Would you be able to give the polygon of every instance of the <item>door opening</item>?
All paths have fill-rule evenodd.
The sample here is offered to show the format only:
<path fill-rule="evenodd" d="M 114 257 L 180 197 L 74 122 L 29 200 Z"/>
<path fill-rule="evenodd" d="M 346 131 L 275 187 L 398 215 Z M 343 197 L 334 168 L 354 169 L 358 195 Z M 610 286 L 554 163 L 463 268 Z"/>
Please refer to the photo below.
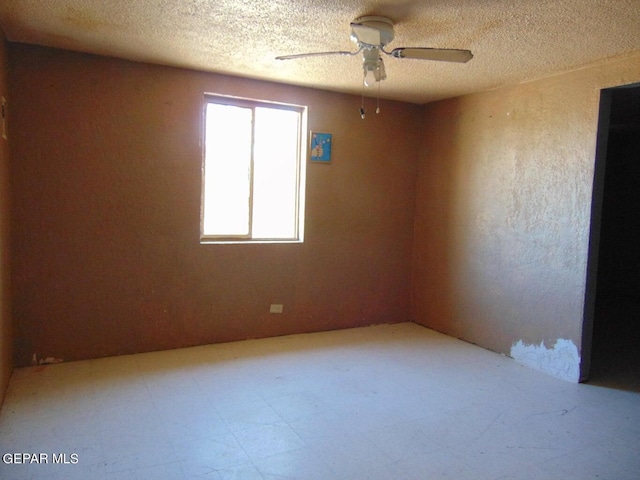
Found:
<path fill-rule="evenodd" d="M 591 384 L 640 392 L 640 295 L 640 84 L 602 90 L 601 99 L 594 181 L 591 232 L 585 313 L 583 360 L 587 363 L 582 376 Z"/>

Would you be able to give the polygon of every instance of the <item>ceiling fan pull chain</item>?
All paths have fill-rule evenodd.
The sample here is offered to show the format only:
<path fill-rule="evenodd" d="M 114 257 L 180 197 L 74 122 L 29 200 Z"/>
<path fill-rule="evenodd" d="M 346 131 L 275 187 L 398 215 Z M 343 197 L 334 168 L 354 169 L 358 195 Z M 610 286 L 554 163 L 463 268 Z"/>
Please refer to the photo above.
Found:
<path fill-rule="evenodd" d="M 360 107 L 360 113 L 361 119 L 364 119 L 365 118 L 364 99 L 364 81 L 362 84 L 361 109 Z M 366 75 L 366 70 L 365 72 L 365 77 Z"/>
<path fill-rule="evenodd" d="M 378 81 L 378 86 L 377 99 L 376 110 L 376 114 L 379 114 L 380 112 L 380 87 L 381 83 L 382 82 Z"/>

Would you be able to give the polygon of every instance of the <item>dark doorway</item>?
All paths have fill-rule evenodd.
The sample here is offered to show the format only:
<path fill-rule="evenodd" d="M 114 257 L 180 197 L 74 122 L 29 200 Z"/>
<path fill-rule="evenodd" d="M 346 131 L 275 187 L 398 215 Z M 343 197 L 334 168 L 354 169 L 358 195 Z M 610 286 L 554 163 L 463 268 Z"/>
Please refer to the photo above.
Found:
<path fill-rule="evenodd" d="M 594 284 L 595 296 L 592 306 L 593 326 L 588 382 L 595 385 L 636 391 L 640 391 L 640 85 L 603 90 L 601 96 L 601 113 L 596 161 L 596 178 L 594 182 L 594 204 L 600 197 L 599 240 L 594 243 L 593 230 L 591 248 L 597 248 L 597 265 Z M 597 229 L 598 215 L 592 215 L 592 227 Z"/>

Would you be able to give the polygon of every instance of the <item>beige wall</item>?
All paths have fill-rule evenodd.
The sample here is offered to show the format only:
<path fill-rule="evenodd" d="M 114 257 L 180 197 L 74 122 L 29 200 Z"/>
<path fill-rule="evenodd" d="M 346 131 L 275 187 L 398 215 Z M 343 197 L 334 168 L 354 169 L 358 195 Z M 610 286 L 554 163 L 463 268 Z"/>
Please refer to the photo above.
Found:
<path fill-rule="evenodd" d="M 547 359 L 562 340 L 582 351 L 584 301 L 598 107 L 600 89 L 640 81 L 640 57 L 631 57 L 548 79 L 419 107 L 383 101 L 381 115 L 358 118 L 359 97 L 141 64 L 17 44 L 9 45 L 12 103 L 18 105 L 12 119 L 12 158 L 13 310 L 16 321 L 16 364 L 51 358 L 69 360 L 281 334 L 412 320 L 502 353 L 513 354 L 513 345 L 544 346 Z M 305 244 L 297 245 L 202 245 L 198 244 L 200 187 L 200 105 L 204 91 L 310 105 L 309 129 L 334 133 L 334 164 L 308 166 Z M 269 303 L 284 303 L 285 314 L 269 315 Z"/>
<path fill-rule="evenodd" d="M 13 344 L 9 286 L 10 281 L 9 272 L 10 257 L 9 252 L 9 186 L 8 182 L 9 148 L 8 139 L 2 138 L 2 127 L 0 123 L 0 404 L 2 403 L 12 370 L 12 354 Z M 9 101 L 7 74 L 8 65 L 7 56 L 7 43 L 0 29 L 0 95 Z M 8 121 L 6 127 L 8 128 Z"/>
<path fill-rule="evenodd" d="M 571 370 L 568 375 L 573 381 L 580 362 L 566 361 L 574 344 L 577 357 L 582 350 L 583 314 L 600 89 L 640 81 L 640 57 L 636 56 L 526 84 L 434 103 L 425 107 L 420 165 L 418 176 L 412 288 L 412 318 L 417 322 L 501 353 L 534 357 L 533 366 L 548 370 Z M 552 364 L 548 369 L 542 364 L 550 358 Z M 549 371 L 562 377 L 564 372 Z"/>
<path fill-rule="evenodd" d="M 72 360 L 241 339 L 408 320 L 411 258 L 420 107 L 401 103 L 381 102 L 382 113 L 360 120 L 358 97 L 122 61 L 17 44 L 10 44 L 10 80 L 16 111 L 13 120 L 13 279 L 17 366 L 50 358 Z M 309 105 L 309 129 L 333 133 L 333 165 L 309 164 L 307 170 L 305 244 L 271 245 L 199 245 L 201 160 L 201 105 L 204 91 Z M 270 303 L 284 304 L 283 315 L 268 314 Z"/>

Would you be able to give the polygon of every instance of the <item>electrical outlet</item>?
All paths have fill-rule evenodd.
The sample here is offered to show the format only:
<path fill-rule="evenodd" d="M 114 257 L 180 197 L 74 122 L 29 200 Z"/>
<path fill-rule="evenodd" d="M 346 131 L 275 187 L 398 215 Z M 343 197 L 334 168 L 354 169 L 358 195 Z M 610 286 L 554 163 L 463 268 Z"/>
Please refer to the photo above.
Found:
<path fill-rule="evenodd" d="M 283 305 L 281 304 L 271 304 L 270 307 L 270 313 L 283 313 Z"/>

